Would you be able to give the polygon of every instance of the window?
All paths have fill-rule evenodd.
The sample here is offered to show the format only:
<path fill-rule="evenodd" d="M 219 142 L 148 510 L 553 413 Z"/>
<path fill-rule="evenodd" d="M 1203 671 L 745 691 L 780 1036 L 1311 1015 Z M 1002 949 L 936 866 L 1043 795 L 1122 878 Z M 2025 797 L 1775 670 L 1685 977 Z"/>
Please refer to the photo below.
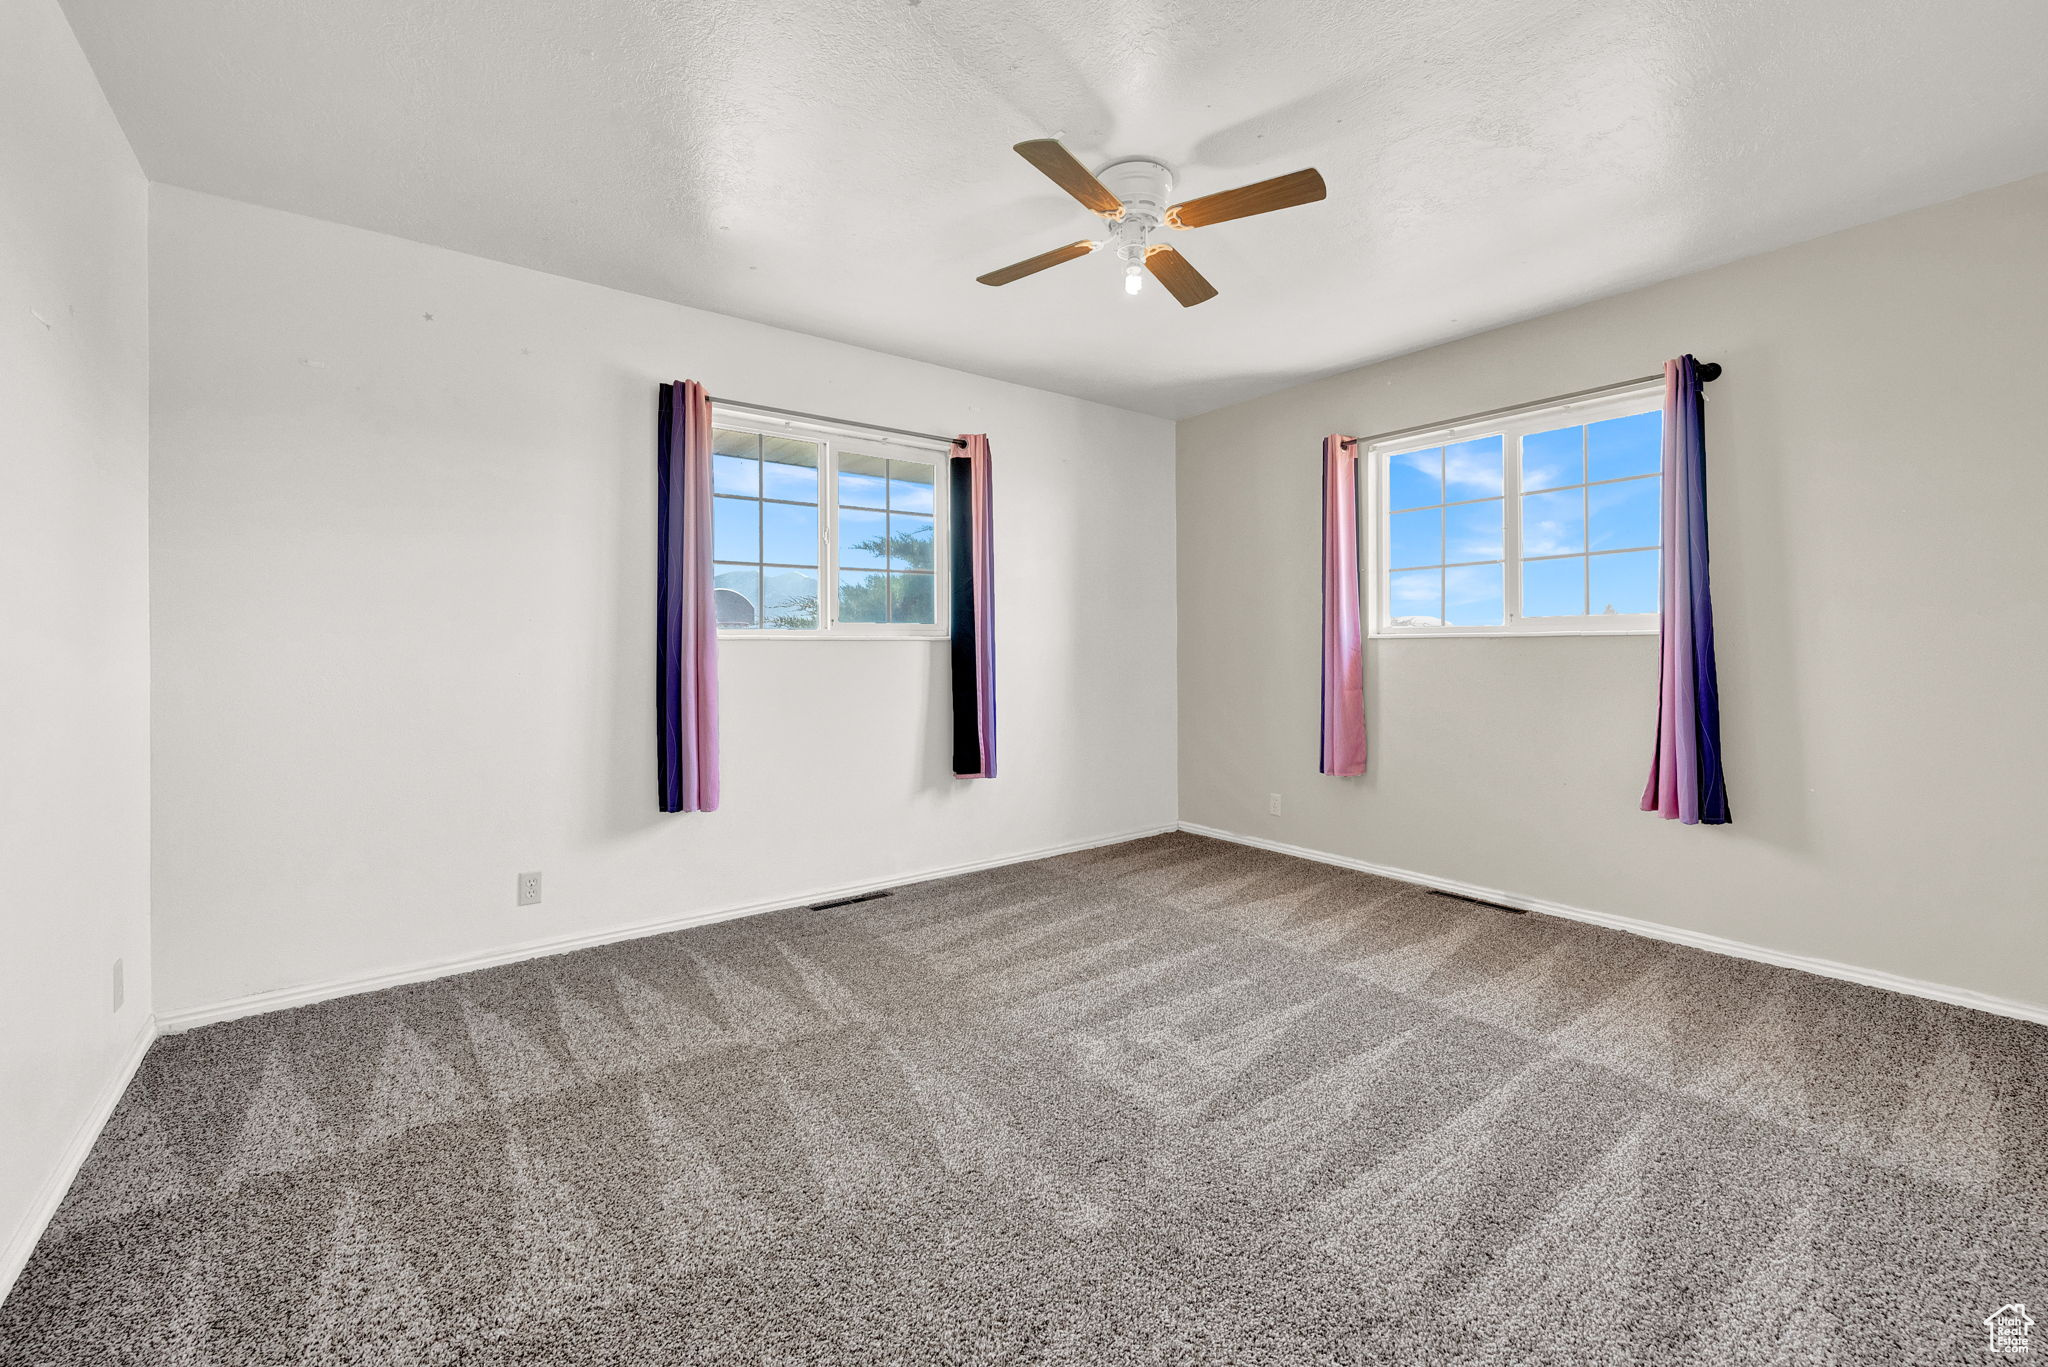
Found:
<path fill-rule="evenodd" d="M 1661 389 L 1652 388 L 1535 409 L 1375 445 L 1367 451 L 1368 487 L 1378 506 L 1365 525 L 1377 528 L 1373 577 L 1373 633 L 1380 636 L 1627 633 L 1657 630 L 1661 486 Z"/>
<path fill-rule="evenodd" d="M 757 637 L 944 637 L 936 610 L 943 599 L 942 456 L 848 437 L 792 435 L 719 419 L 713 429 L 714 595 L 721 634 Z"/>

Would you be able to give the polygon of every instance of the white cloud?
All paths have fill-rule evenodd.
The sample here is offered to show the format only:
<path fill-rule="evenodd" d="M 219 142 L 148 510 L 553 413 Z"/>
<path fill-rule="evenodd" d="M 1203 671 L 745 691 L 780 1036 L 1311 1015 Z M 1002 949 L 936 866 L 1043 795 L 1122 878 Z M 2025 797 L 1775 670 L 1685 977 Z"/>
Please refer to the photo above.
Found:
<path fill-rule="evenodd" d="M 1503 488 L 1503 462 L 1500 439 L 1496 437 L 1480 442 L 1463 443 L 1445 449 L 1445 478 L 1448 487 L 1464 497 L 1498 495 Z"/>
<path fill-rule="evenodd" d="M 1582 525 L 1578 520 L 1542 519 L 1524 522 L 1522 554 L 1526 557 L 1537 557 L 1577 552 L 1583 549 Z"/>
<path fill-rule="evenodd" d="M 1396 572 L 1392 576 L 1392 594 L 1397 601 L 1410 604 L 1437 603 L 1440 590 L 1440 583 L 1437 570 Z"/>

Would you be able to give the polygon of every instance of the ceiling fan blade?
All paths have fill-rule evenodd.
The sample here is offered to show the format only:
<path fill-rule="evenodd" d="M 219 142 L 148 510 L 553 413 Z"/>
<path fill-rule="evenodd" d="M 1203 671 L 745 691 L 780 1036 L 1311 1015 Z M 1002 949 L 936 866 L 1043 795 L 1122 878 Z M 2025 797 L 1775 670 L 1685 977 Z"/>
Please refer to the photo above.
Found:
<path fill-rule="evenodd" d="M 1123 209 L 1121 202 L 1055 139 L 1039 139 L 1015 144 L 1014 150 L 1089 210 L 1112 219 L 1122 217 Z"/>
<path fill-rule="evenodd" d="M 1200 227 L 1322 200 L 1326 197 L 1326 186 L 1318 171 L 1311 168 L 1237 188 L 1201 197 L 1172 206 L 1167 212 L 1166 221 L 1176 228 Z"/>
<path fill-rule="evenodd" d="M 1090 254 L 1099 245 L 1094 242 L 1085 240 L 1071 243 L 977 277 L 978 282 L 990 286 L 1001 286 L 1073 259 Z"/>
<path fill-rule="evenodd" d="M 1179 252 L 1170 246 L 1152 245 L 1146 251 L 1145 266 L 1183 307 L 1191 307 L 1216 296 L 1218 292 Z"/>

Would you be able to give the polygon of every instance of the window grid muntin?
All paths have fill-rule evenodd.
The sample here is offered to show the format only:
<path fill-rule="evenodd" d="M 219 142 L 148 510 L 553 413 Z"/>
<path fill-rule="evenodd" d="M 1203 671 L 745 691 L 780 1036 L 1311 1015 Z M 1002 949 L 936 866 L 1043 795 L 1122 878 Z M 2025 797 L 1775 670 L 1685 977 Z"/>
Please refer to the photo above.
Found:
<path fill-rule="evenodd" d="M 938 464 L 893 455 L 883 456 L 863 452 L 859 454 L 882 463 L 882 506 L 845 502 L 841 494 L 837 511 L 882 515 L 881 566 L 845 565 L 845 543 L 835 536 L 831 544 L 836 554 L 835 576 L 855 574 L 881 579 L 882 622 L 859 622 L 852 625 L 936 628 L 938 609 L 937 582 L 938 510 Z M 928 569 L 897 569 L 896 522 L 899 516 L 930 527 L 929 543 L 933 548 L 933 565 Z M 897 465 L 918 465 L 929 469 L 932 510 L 897 509 L 898 484 L 920 484 L 914 479 L 898 479 Z M 897 619 L 900 580 L 929 580 L 932 587 L 930 598 L 932 620 Z M 844 585 L 835 577 L 835 593 Z M 835 481 L 841 467 L 835 460 Z M 863 471 L 863 478 L 876 478 L 873 474 Z"/>
<path fill-rule="evenodd" d="M 719 631 L 746 634 L 788 635 L 817 632 L 821 626 L 789 627 L 771 625 L 767 585 L 768 571 L 781 569 L 808 573 L 816 580 L 822 580 L 822 564 L 770 559 L 765 515 L 768 505 L 809 509 L 820 529 L 818 544 L 821 548 L 824 511 L 819 502 L 767 496 L 769 464 L 791 464 L 770 461 L 765 453 L 769 437 L 812 448 L 819 493 L 822 497 L 828 452 L 825 442 L 812 438 L 765 432 L 738 424 L 722 422 L 713 416 L 713 462 L 720 458 L 746 460 L 753 464 L 753 495 L 718 491 L 713 477 L 714 583 L 722 566 L 753 570 L 752 610 L 755 618 L 751 624 L 719 623 Z M 718 557 L 716 539 L 719 501 L 751 504 L 756 552 L 750 561 Z M 721 438 L 750 437 L 752 450 L 747 456 L 718 450 Z M 824 604 L 821 584 L 815 612 L 821 624 Z"/>
<path fill-rule="evenodd" d="M 818 509 L 818 558 L 814 564 L 777 561 L 717 562 L 752 567 L 759 573 L 757 619 L 766 617 L 765 570 L 792 569 L 816 574 L 818 583 L 818 625 L 806 628 L 720 626 L 721 635 L 750 639 L 945 639 L 951 634 L 944 613 L 948 572 L 947 453 L 898 453 L 893 445 L 831 431 L 787 430 L 781 425 L 743 415 L 725 419 L 713 411 L 714 431 L 755 437 L 756 465 L 767 464 L 761 453 L 766 439 L 786 438 L 818 449 L 818 502 L 715 493 L 714 497 Z M 878 573 L 891 577 L 884 593 L 891 618 L 895 610 L 894 576 L 931 580 L 932 622 L 843 622 L 839 615 L 838 470 L 844 453 L 924 467 L 930 471 L 931 512 L 904 510 L 904 516 L 928 519 L 932 528 L 932 567 L 928 570 L 890 570 L 885 562 L 881 570 L 856 569 L 858 573 Z M 756 531 L 762 557 L 767 554 L 764 513 L 757 513 Z M 894 497 L 894 478 L 885 478 L 884 501 Z M 765 472 L 757 475 L 757 489 L 766 490 Z M 855 507 L 855 511 L 886 512 L 890 510 Z"/>
<path fill-rule="evenodd" d="M 1588 428 L 1596 423 L 1661 411 L 1661 384 L 1653 384 L 1562 404 L 1542 405 L 1459 426 L 1447 426 L 1369 448 L 1361 464 L 1360 497 L 1367 501 L 1367 513 L 1359 525 L 1372 529 L 1373 544 L 1362 557 L 1370 636 L 1656 634 L 1658 613 L 1604 615 L 1591 613 L 1591 557 L 1655 551 L 1662 572 L 1662 544 L 1591 550 L 1590 488 L 1662 477 L 1661 468 L 1637 474 L 1591 480 Z M 1503 622 L 1498 627 L 1394 626 L 1390 575 L 1453 566 L 1419 566 L 1400 571 L 1390 569 L 1392 461 L 1410 453 L 1448 447 L 1494 435 L 1502 437 L 1502 502 L 1515 510 L 1503 527 L 1503 560 L 1460 562 L 1462 566 L 1502 564 Z M 1534 493 L 1581 491 L 1580 510 L 1587 549 L 1536 556 L 1522 556 L 1523 441 L 1528 436 L 1570 425 L 1580 428 L 1580 481 L 1528 491 Z M 1586 564 L 1581 576 L 1582 604 L 1590 610 L 1576 617 L 1528 617 L 1523 614 L 1523 563 L 1578 558 Z M 1398 510 L 1403 512 L 1452 506 L 1447 502 Z M 1490 496 L 1461 503 L 1492 502 Z"/>
<path fill-rule="evenodd" d="M 1633 554 L 1649 551 L 1661 555 L 1661 539 L 1652 543 L 1595 549 L 1591 497 L 1593 489 L 1631 483 L 1661 482 L 1662 471 L 1590 479 L 1593 466 L 1592 429 L 1599 422 L 1614 421 L 1658 410 L 1646 409 L 1630 413 L 1616 413 L 1605 417 L 1585 416 L 1569 426 L 1578 436 L 1578 468 L 1582 476 L 1579 482 L 1547 485 L 1536 491 L 1525 491 L 1519 498 L 1549 497 L 1578 491 L 1580 550 L 1519 556 L 1521 565 L 1569 559 L 1581 561 L 1579 614 L 1528 614 L 1525 584 L 1516 611 L 1521 620 L 1538 622 L 1609 616 L 1595 610 L 1591 591 L 1593 558 L 1598 555 Z M 1528 437 L 1553 434 L 1559 427 L 1535 427 L 1514 436 L 1517 481 L 1525 478 L 1525 446 Z M 1526 502 L 1517 509 L 1517 533 L 1520 538 L 1526 529 Z M 1611 614 L 1617 616 L 1642 614 Z"/>
<path fill-rule="evenodd" d="M 1505 561 L 1509 540 L 1507 522 L 1509 498 L 1505 473 L 1507 438 L 1489 429 L 1463 433 L 1448 432 L 1431 442 L 1390 447 L 1375 455 L 1375 464 L 1385 472 L 1386 495 L 1381 520 L 1384 547 L 1377 570 L 1385 586 L 1388 602 L 1385 618 L 1389 625 L 1398 614 L 1392 602 L 1395 576 L 1434 576 L 1436 623 L 1445 627 L 1453 615 L 1450 590 L 1454 581 L 1453 570 L 1500 569 L 1491 586 L 1499 589 L 1504 627 L 1507 619 L 1506 587 L 1509 576 Z M 1453 510 L 1478 507 L 1489 504 L 1495 508 L 1501 554 L 1481 559 L 1450 561 L 1449 541 L 1454 522 Z M 1487 443 L 1497 446 L 1496 454 L 1503 467 L 1498 491 L 1472 497 L 1454 497 L 1452 452 Z M 1435 513 L 1436 556 L 1431 560 L 1394 566 L 1392 522 L 1399 518 Z M 1394 508 L 1392 494 L 1395 462 L 1426 453 L 1434 455 L 1432 481 L 1437 495 L 1433 500 Z M 1482 626 L 1453 628 L 1459 630 L 1486 629 Z"/>

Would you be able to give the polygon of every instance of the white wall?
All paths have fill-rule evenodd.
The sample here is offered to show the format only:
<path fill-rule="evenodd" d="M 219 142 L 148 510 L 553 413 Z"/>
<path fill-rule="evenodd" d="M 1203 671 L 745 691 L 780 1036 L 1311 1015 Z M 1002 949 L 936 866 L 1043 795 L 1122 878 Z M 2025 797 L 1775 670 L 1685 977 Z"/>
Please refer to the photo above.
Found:
<path fill-rule="evenodd" d="M 154 883 L 160 1008 L 166 1013 L 619 927 L 1168 826 L 1174 821 L 1173 429 L 1171 423 L 296 216 L 157 186 L 152 217 L 156 807 Z M 658 813 L 652 732 L 656 382 L 695 377 L 717 394 L 927 431 L 988 431 L 995 455 L 1002 777 L 987 783 L 951 779 L 944 643 L 729 641 L 722 648 L 724 800 L 717 814 Z M 544 870 L 545 903 L 515 908 L 514 876 Z"/>
<path fill-rule="evenodd" d="M 148 896 L 149 748 L 148 711 L 146 182 L 54 0 L 23 0 L 0 7 L 0 880 L 0 1295 L 18 1270 L 112 1090 L 124 1076 L 150 1011 Z M 126 1005 L 113 1009 L 113 964 L 125 962 Z"/>
<path fill-rule="evenodd" d="M 2048 454 L 2040 420 L 2048 338 L 2048 178 L 2038 178 L 1213 412 L 1179 425 L 1182 820 L 1357 859 L 2040 1005 L 2048 1005 L 2048 726 L 2042 711 L 2048 668 Z M 1654 713 L 1655 639 L 1414 639 L 1372 643 L 1366 664 L 1372 767 L 1362 780 L 1317 775 L 1319 438 L 1390 430 L 1646 374 L 1685 350 L 1727 365 L 1707 409 L 1713 566 L 1732 826 L 1686 828 L 1637 812 Z M 1267 793 L 1284 793 L 1284 817 L 1266 816 Z"/>

